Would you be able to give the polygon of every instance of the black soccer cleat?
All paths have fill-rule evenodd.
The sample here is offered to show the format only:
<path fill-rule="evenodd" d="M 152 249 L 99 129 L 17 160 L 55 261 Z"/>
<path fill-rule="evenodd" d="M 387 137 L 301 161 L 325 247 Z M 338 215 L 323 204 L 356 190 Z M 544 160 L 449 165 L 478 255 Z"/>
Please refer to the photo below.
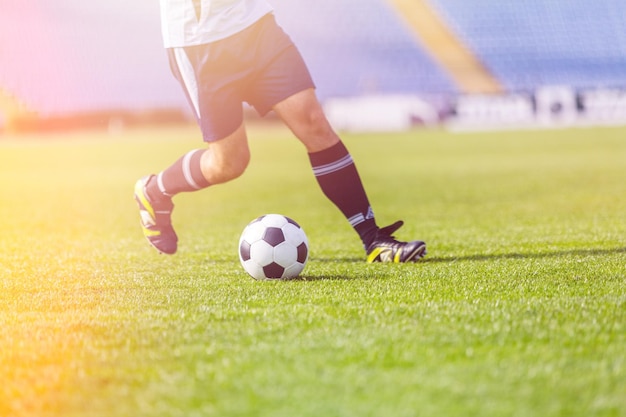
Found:
<path fill-rule="evenodd" d="M 426 255 L 426 244 L 422 241 L 416 241 L 404 242 L 398 241 L 391 235 L 403 225 L 403 221 L 398 221 L 393 224 L 379 229 L 373 241 L 366 249 L 368 263 L 379 262 L 389 262 L 398 263 L 415 262 Z"/>
<path fill-rule="evenodd" d="M 140 221 L 144 235 L 152 246 L 157 249 L 160 253 L 169 254 L 174 254 L 177 249 L 177 244 L 178 238 L 171 224 L 171 214 L 174 206 L 170 198 L 166 198 L 162 201 L 152 201 L 146 193 L 146 185 L 153 176 L 147 176 L 138 180 L 135 185 L 134 193 L 134 197 L 139 207 L 140 213 Z"/>

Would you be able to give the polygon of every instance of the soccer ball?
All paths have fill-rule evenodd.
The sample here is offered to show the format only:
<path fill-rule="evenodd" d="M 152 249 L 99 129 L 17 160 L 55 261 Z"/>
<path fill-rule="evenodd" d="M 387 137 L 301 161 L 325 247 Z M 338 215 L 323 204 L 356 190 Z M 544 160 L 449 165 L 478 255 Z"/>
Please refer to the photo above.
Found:
<path fill-rule="evenodd" d="M 308 240 L 304 231 L 294 220 L 279 214 L 267 214 L 256 219 L 249 223 L 243 231 L 239 240 L 238 252 L 242 266 L 249 275 L 258 280 L 289 279 L 297 277 L 303 270 L 308 258 Z"/>

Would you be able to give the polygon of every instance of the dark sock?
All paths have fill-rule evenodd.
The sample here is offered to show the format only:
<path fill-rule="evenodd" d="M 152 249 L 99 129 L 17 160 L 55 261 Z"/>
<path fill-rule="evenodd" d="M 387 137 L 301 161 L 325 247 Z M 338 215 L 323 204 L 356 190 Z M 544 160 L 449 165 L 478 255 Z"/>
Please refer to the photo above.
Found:
<path fill-rule="evenodd" d="M 189 152 L 177 160 L 176 162 L 153 178 L 148 183 L 146 187 L 146 191 L 149 197 L 157 200 L 163 198 L 163 196 L 172 197 L 181 192 L 187 192 L 196 191 L 208 187 L 210 184 L 204 177 L 201 170 L 201 158 L 204 150 L 198 149 Z"/>
<path fill-rule="evenodd" d="M 374 238 L 378 228 L 376 224 L 373 212 L 355 165 L 349 152 L 341 141 L 329 148 L 315 153 L 310 153 L 309 157 L 314 174 L 323 192 L 341 211 L 359 235 L 366 248 Z"/>

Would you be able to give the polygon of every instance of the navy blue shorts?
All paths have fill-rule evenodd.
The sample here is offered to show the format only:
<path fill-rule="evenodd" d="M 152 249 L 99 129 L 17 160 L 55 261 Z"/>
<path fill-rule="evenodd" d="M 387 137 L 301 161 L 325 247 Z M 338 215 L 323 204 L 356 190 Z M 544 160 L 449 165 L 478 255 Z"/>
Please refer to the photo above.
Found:
<path fill-rule="evenodd" d="M 306 89 L 315 87 L 308 69 L 300 53 L 289 37 L 276 22 L 273 14 L 268 14 L 246 29 L 232 36 L 216 42 L 195 46 L 180 48 L 168 48 L 168 54 L 172 71 L 181 84 L 190 103 L 202 131 L 204 141 L 209 142 L 221 139 L 233 133 L 243 122 L 243 103 L 248 102 L 262 116 L 268 113 L 276 104 L 293 95 Z"/>

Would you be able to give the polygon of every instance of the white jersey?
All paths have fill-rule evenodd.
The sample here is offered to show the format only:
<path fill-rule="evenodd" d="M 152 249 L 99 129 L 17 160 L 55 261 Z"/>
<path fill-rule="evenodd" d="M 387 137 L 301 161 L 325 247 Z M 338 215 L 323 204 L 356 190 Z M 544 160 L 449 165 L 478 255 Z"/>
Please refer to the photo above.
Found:
<path fill-rule="evenodd" d="M 272 11 L 272 7 L 264 0 L 160 0 L 163 42 L 166 48 L 190 46 L 213 42 L 225 38 L 243 30 L 254 23 L 262 17 Z"/>

